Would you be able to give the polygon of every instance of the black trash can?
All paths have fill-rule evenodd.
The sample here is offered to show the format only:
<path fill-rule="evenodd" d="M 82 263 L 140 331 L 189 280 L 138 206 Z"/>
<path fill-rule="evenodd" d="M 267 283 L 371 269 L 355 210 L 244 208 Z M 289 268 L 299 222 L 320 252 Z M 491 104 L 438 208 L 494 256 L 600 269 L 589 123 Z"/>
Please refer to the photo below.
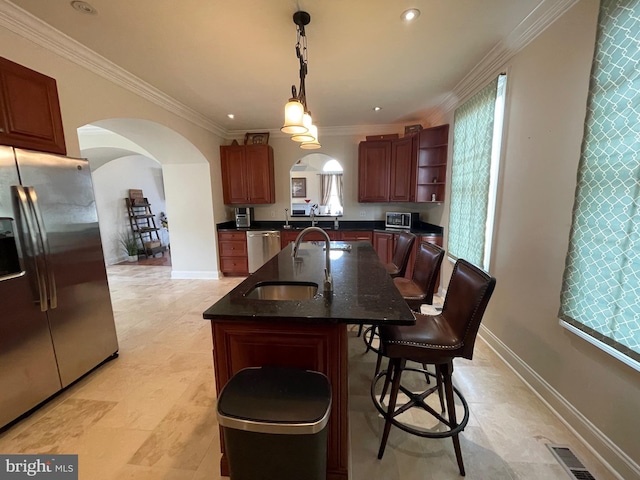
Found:
<path fill-rule="evenodd" d="M 318 372 L 286 367 L 256 367 L 243 369 L 235 374 L 224 387 L 218 399 L 217 414 L 219 423 L 223 428 L 225 447 L 228 460 L 231 480 L 326 480 L 327 426 L 331 405 L 331 386 L 326 376 Z"/>

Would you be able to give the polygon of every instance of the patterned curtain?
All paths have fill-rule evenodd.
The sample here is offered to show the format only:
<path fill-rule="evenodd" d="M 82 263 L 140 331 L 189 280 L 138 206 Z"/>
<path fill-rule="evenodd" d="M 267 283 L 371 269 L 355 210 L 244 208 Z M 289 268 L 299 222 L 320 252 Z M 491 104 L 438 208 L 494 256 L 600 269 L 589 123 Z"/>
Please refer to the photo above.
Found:
<path fill-rule="evenodd" d="M 561 319 L 636 361 L 640 360 L 640 83 L 640 0 L 601 0 L 597 42 L 592 68 L 588 106 L 578 177 L 570 242 L 564 275 L 560 314 Z"/>
<path fill-rule="evenodd" d="M 456 109 L 454 117 L 453 152 L 448 247 L 448 252 L 451 256 L 464 259 L 482 268 L 484 262 L 485 238 L 490 179 L 490 174 L 495 107 L 498 83 L 497 78 Z"/>

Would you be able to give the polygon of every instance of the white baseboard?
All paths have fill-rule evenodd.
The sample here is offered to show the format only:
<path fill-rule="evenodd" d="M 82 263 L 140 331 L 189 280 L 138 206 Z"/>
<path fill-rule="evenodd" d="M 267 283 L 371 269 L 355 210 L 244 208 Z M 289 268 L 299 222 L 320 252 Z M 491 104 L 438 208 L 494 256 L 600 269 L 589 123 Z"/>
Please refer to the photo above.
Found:
<path fill-rule="evenodd" d="M 598 459 L 618 480 L 640 479 L 640 466 L 614 443 L 571 404 L 556 390 L 519 357 L 505 344 L 489 330 L 481 324 L 479 335 L 489 346 L 514 372 L 552 412 Z"/>
<path fill-rule="evenodd" d="M 218 271 L 181 271 L 171 270 L 171 279 L 201 279 L 205 280 L 212 279 L 219 279 L 220 275 Z"/>

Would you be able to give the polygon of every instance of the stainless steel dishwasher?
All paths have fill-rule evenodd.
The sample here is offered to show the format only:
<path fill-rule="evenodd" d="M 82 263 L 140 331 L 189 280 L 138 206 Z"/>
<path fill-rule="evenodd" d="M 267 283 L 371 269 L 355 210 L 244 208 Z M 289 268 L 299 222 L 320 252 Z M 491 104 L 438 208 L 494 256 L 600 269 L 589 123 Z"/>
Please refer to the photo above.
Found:
<path fill-rule="evenodd" d="M 246 231 L 247 241 L 248 265 L 249 273 L 253 273 L 281 250 L 280 236 L 280 232 L 275 230 L 257 231 Z"/>

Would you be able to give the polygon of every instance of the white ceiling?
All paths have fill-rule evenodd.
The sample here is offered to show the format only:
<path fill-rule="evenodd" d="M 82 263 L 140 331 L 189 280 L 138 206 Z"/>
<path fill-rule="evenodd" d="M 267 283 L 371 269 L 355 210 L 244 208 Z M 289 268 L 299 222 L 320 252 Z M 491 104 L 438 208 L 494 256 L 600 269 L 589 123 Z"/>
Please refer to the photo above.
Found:
<path fill-rule="evenodd" d="M 296 10 L 310 12 L 311 21 L 307 28 L 309 70 L 307 78 L 307 104 L 319 128 L 362 125 L 409 124 L 421 122 L 431 114 L 431 110 L 453 95 L 468 73 L 496 49 L 508 50 L 516 35 L 526 34 L 532 24 L 548 23 L 571 4 L 574 0 L 321 0 L 217 0 L 88 0 L 98 13 L 94 16 L 80 13 L 72 8 L 69 0 L 11 0 L 18 6 L 205 117 L 226 132 L 279 129 L 283 120 L 283 107 L 291 93 L 291 84 L 299 84 L 298 61 L 295 55 L 296 31 L 292 16 Z M 420 8 L 421 16 L 410 25 L 400 20 L 400 14 L 408 8 Z M 226 117 L 228 113 L 236 114 L 234 121 Z M 383 107 L 380 112 L 373 112 L 373 106 Z"/>

